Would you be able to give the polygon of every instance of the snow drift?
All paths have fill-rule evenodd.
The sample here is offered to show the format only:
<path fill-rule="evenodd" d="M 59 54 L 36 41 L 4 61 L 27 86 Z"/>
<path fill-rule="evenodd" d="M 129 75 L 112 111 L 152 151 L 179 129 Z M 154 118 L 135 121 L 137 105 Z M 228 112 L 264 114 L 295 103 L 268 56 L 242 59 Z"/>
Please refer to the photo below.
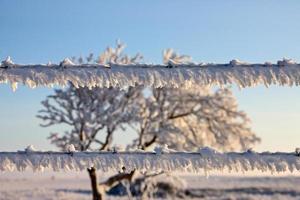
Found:
<path fill-rule="evenodd" d="M 32 88 L 39 86 L 66 86 L 70 82 L 77 87 L 81 87 L 86 86 L 90 88 L 95 87 L 107 87 L 126 88 L 130 86 L 140 85 L 151 86 L 158 88 L 166 86 L 173 87 L 190 87 L 196 85 L 216 85 L 221 86 L 231 84 L 235 84 L 241 88 L 253 86 L 260 84 L 267 86 L 274 84 L 291 86 L 300 84 L 300 65 L 290 60 L 285 59 L 274 64 L 269 63 L 261 64 L 250 64 L 236 60 L 232 60 L 229 64 L 196 64 L 192 63 L 188 64 L 157 65 L 147 64 L 129 64 L 123 65 L 113 64 L 109 65 L 91 64 L 75 64 L 66 59 L 58 65 L 54 64 L 44 65 L 40 64 L 34 65 L 24 65 L 14 64 L 10 58 L 2 62 L 0 69 L 0 83 L 7 83 L 11 84 L 12 88 L 16 89 L 18 83 L 26 85 Z"/>
<path fill-rule="evenodd" d="M 142 171 L 178 171 L 199 173 L 200 172 L 207 172 L 211 170 L 246 171 L 253 170 L 280 172 L 300 170 L 300 158 L 298 154 L 294 153 L 272 153 L 268 152 L 258 153 L 251 151 L 240 153 L 235 152 L 221 153 L 209 148 L 203 148 L 196 152 L 177 152 L 173 151 L 147 152 L 140 151 L 128 152 L 50 152 L 32 151 L 4 152 L 0 152 L 0 171 L 22 171 L 28 169 L 32 169 L 35 171 L 41 171 L 45 169 L 50 169 L 55 171 L 64 170 L 85 170 L 90 167 L 94 167 L 99 170 L 104 171 L 122 171 L 124 165 L 129 172 L 134 169 Z"/>

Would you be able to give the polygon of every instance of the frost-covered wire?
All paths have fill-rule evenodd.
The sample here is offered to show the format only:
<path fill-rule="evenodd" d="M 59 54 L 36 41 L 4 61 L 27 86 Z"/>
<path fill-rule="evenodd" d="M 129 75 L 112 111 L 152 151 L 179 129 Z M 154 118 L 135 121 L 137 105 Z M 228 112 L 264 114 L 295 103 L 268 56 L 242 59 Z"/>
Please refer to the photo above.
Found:
<path fill-rule="evenodd" d="M 41 171 L 45 169 L 50 169 L 55 171 L 64 170 L 85 170 L 90 167 L 94 167 L 99 170 L 104 171 L 119 171 L 125 168 L 129 171 L 135 170 L 144 171 L 171 171 L 194 172 L 199 173 L 208 172 L 212 170 L 247 171 L 253 170 L 277 172 L 294 171 L 300 170 L 300 157 L 295 153 L 272 153 L 268 152 L 258 153 L 251 151 L 241 153 L 235 152 L 221 153 L 209 148 L 203 148 L 196 152 L 169 152 L 163 153 L 135 151 L 131 152 L 52 152 L 30 151 L 8 152 L 0 152 L 0 171 L 22 171 L 28 169 L 32 169 L 35 171 Z"/>
<path fill-rule="evenodd" d="M 0 68 L 0 83 L 9 83 L 15 91 L 17 84 L 22 84 L 34 88 L 40 86 L 46 87 L 61 86 L 67 86 L 70 82 L 76 87 L 105 87 L 126 88 L 137 85 L 151 86 L 157 88 L 166 86 L 175 88 L 182 87 L 189 88 L 196 85 L 216 85 L 220 86 L 232 84 L 235 84 L 241 88 L 255 86 L 261 84 L 267 86 L 274 85 L 286 85 L 291 86 L 300 84 L 300 65 L 286 62 L 278 62 L 278 64 L 243 64 L 239 65 L 235 62 L 228 64 L 181 64 L 174 67 L 166 65 L 138 64 L 120 65 L 112 64 L 108 67 L 100 64 L 91 64 L 73 65 L 67 60 L 59 65 L 52 64 L 48 65 L 24 65 L 12 64 L 12 62 L 3 62 Z"/>

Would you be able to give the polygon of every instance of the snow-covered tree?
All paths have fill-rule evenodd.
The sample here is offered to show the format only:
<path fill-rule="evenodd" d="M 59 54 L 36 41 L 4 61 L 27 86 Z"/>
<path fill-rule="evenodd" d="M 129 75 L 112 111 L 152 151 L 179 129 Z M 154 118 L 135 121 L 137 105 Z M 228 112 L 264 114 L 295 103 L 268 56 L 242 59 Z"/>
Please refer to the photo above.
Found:
<path fill-rule="evenodd" d="M 41 126 L 46 127 L 57 124 L 64 124 L 69 126 L 71 130 L 67 130 L 64 135 L 60 135 L 57 133 L 51 133 L 49 138 L 51 142 L 61 149 L 66 150 L 67 145 L 72 144 L 75 146 L 76 150 L 82 151 L 91 150 L 108 150 L 111 144 L 114 131 L 119 128 L 122 128 L 122 124 L 131 120 L 130 112 L 127 111 L 128 105 L 132 94 L 130 90 L 126 92 L 111 88 L 89 90 L 88 88 L 83 88 L 77 89 L 71 85 L 66 91 L 59 89 L 55 90 L 55 94 L 48 96 L 46 100 L 42 101 L 43 109 L 39 111 L 38 118 L 42 119 L 45 123 L 41 124 Z M 99 139 L 99 132 L 106 135 L 103 140 Z"/>
<path fill-rule="evenodd" d="M 66 151 L 71 143 L 78 151 L 95 150 L 112 150 L 113 136 L 117 130 L 123 130 L 127 127 L 131 127 L 136 133 L 137 137 L 127 148 L 138 148 L 146 150 L 154 145 L 167 145 L 171 148 L 178 150 L 194 151 L 203 146 L 211 146 L 222 151 L 231 150 L 243 150 L 260 141 L 251 130 L 249 124 L 249 120 L 246 114 L 238 109 L 236 101 L 229 89 L 220 89 L 214 92 L 206 87 L 197 87 L 188 89 L 176 88 L 145 88 L 141 86 L 131 87 L 126 90 L 121 90 L 114 88 L 77 88 L 71 84 L 66 90 L 55 90 L 55 94 L 49 96 L 42 102 L 43 108 L 37 116 L 45 122 L 41 125 L 47 127 L 59 124 L 64 124 L 70 127 L 64 134 L 52 133 L 49 138 L 51 142 L 61 149 Z M 103 191 L 107 191 L 121 182 L 139 185 L 140 191 L 144 192 L 143 197 L 148 197 L 153 192 L 157 191 L 154 186 L 160 185 L 157 174 L 144 174 L 141 178 L 134 180 L 135 171 L 127 172 L 124 165 L 124 171 L 103 181 L 98 185 L 95 167 L 87 169 L 90 176 L 94 200 L 102 199 Z M 103 65 L 112 64 L 128 64 L 138 62 L 142 57 L 138 54 L 132 58 L 123 54 L 124 44 L 117 42 L 117 48 L 108 48 L 101 54 L 96 62 Z M 191 57 L 178 55 L 173 50 L 169 49 L 163 52 L 164 62 L 171 66 L 178 64 L 185 64 L 191 61 Z M 86 59 L 88 63 L 92 62 L 94 54 L 90 54 Z M 140 184 L 142 180 L 152 187 L 145 187 L 145 184 Z M 82 63 L 84 58 L 80 57 L 77 62 Z M 175 193 L 172 189 L 164 192 Z M 77 58 L 72 58 L 74 63 Z"/>
<path fill-rule="evenodd" d="M 48 96 L 46 100 L 42 101 L 43 108 L 37 116 L 45 122 L 41 126 L 46 127 L 59 124 L 68 125 L 70 128 L 62 135 L 52 132 L 49 138 L 51 142 L 61 149 L 64 150 L 68 150 L 68 145 L 73 144 L 78 151 L 95 150 L 109 150 L 113 139 L 113 134 L 117 129 L 122 128 L 122 124 L 127 123 L 131 120 L 131 113 L 127 110 L 131 100 L 134 96 L 134 92 L 131 89 L 125 92 L 111 88 L 107 88 L 90 90 L 87 88 L 76 89 L 72 84 L 67 90 L 63 90 L 59 89 L 55 90 L 55 94 Z M 88 169 L 92 185 L 94 199 L 102 199 L 97 185 L 96 169 L 92 167 Z"/>
<path fill-rule="evenodd" d="M 66 131 L 64 135 L 60 135 L 52 132 L 49 138 L 52 143 L 63 150 L 68 150 L 70 144 L 74 145 L 76 149 L 81 151 L 92 150 L 110 150 L 114 132 L 119 128 L 124 129 L 122 125 L 130 121 L 132 112 L 128 111 L 131 99 L 135 99 L 136 90 L 128 89 L 126 92 L 111 88 L 95 88 L 92 90 L 85 88 L 76 89 L 71 83 L 70 86 L 66 91 L 60 90 L 55 90 L 55 95 L 48 96 L 46 100 L 42 102 L 43 108 L 37 117 L 46 122 L 40 126 L 46 127 L 57 124 L 64 124 L 71 127 L 69 131 Z M 96 63 L 103 65 L 117 64 L 122 65 L 134 64 L 140 61 L 144 57 L 138 53 L 135 56 L 131 57 L 123 53 L 126 45 L 117 40 L 115 48 L 107 47 L 105 51 L 99 55 L 98 59 L 94 61 Z M 97 184 L 96 169 L 92 167 L 87 169 L 90 176 L 94 200 L 103 199 Z M 71 60 L 67 59 L 67 64 L 76 62 L 80 64 L 84 63 L 84 59 L 81 55 L 79 58 L 73 57 Z M 86 58 L 86 63 L 93 63 L 93 59 L 94 54 L 90 53 Z M 102 140 L 98 137 L 102 131 Z"/>
<path fill-rule="evenodd" d="M 167 144 L 171 149 L 181 150 L 194 151 L 203 146 L 210 146 L 218 149 L 222 151 L 233 150 L 243 150 L 247 149 L 260 140 L 250 129 L 249 119 L 245 113 L 239 110 L 236 100 L 229 89 L 221 89 L 214 92 L 207 88 L 201 88 L 197 87 L 189 90 L 185 89 L 163 88 L 153 89 L 147 92 L 152 94 L 146 98 L 140 98 L 135 105 L 137 105 L 137 114 L 131 125 L 135 129 L 139 136 L 133 143 L 140 148 L 145 149 L 153 144 L 159 144 L 163 145 Z"/>
<path fill-rule="evenodd" d="M 43 107 L 38 116 L 45 122 L 41 126 L 51 126 L 57 124 L 65 124 L 70 126 L 70 130 L 62 134 L 52 133 L 49 138 L 53 144 L 65 151 L 67 145 L 73 144 L 77 150 L 83 151 L 90 150 L 108 150 L 112 149 L 112 144 L 113 136 L 118 129 L 123 130 L 129 126 L 137 132 L 137 138 L 128 146 L 143 149 L 147 149 L 155 144 L 163 145 L 167 144 L 171 148 L 178 150 L 184 150 L 193 151 L 204 146 L 211 146 L 224 151 L 238 149 L 246 149 L 259 140 L 249 127 L 249 120 L 245 113 L 238 110 L 237 103 L 229 89 L 222 89 L 212 92 L 207 88 L 197 88 L 190 90 L 163 88 L 154 89 L 139 87 L 134 87 L 123 91 L 111 88 L 97 88 L 90 90 L 87 88 L 76 88 L 71 85 L 67 90 L 55 90 L 55 94 L 48 96 L 46 100 L 42 102 Z M 104 190 L 108 190 L 122 180 L 132 181 L 134 172 L 127 173 L 123 172 L 100 183 L 100 187 Z M 95 169 L 88 169 L 90 174 L 95 197 L 101 194 L 98 189 Z"/>

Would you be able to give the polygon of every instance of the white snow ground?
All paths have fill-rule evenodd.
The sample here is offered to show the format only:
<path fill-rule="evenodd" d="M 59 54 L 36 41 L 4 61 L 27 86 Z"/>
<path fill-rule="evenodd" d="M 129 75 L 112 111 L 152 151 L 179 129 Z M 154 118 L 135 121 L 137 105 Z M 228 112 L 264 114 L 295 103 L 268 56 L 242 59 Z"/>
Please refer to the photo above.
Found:
<path fill-rule="evenodd" d="M 188 188 L 190 188 L 192 192 L 199 197 L 194 199 L 208 199 L 212 200 L 223 199 L 245 199 L 273 199 L 300 199 L 300 176 L 263 176 L 258 177 L 232 176 L 213 176 L 208 178 L 208 179 L 203 176 L 192 174 L 182 176 L 186 179 Z M 59 172 L 33 173 L 28 171 L 23 173 L 17 172 L 6 172 L 0 174 L 0 200 L 41 200 L 45 199 L 50 200 L 86 200 L 91 199 L 91 195 L 89 181 L 87 173 L 83 172 L 69 172 L 65 173 Z M 110 196 L 108 199 L 121 199 Z M 127 197 L 123 197 L 122 199 L 127 199 Z"/>

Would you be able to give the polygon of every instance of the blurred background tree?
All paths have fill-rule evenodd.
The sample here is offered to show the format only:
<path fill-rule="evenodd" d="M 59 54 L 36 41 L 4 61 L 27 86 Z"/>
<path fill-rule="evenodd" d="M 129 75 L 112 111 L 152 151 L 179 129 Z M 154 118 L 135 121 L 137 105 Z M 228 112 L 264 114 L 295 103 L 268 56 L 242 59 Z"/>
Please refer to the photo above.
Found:
<path fill-rule="evenodd" d="M 68 128 L 65 133 L 50 133 L 49 140 L 61 150 L 67 150 L 68 145 L 74 145 L 77 151 L 85 151 L 89 150 L 98 151 L 114 151 L 118 150 L 113 146 L 114 137 L 118 132 L 123 132 L 128 128 L 136 133 L 136 138 L 127 146 L 127 150 L 134 149 L 151 150 L 157 145 L 166 145 L 175 150 L 182 151 L 196 151 L 200 148 L 207 146 L 215 148 L 221 151 L 244 150 L 250 148 L 260 140 L 252 131 L 250 127 L 250 120 L 246 114 L 238 109 L 238 105 L 230 89 L 218 89 L 214 91 L 208 87 L 174 88 L 145 88 L 141 86 L 131 87 L 126 90 L 121 90 L 113 88 L 77 88 L 71 84 L 66 90 L 59 89 L 55 90 L 53 95 L 48 96 L 42 103 L 43 109 L 39 111 L 37 117 L 43 120 L 42 127 L 48 127 L 54 125 L 67 125 Z M 122 188 L 127 195 L 135 195 L 141 198 L 148 198 L 154 195 L 164 196 L 168 195 L 183 197 L 182 189 L 184 185 L 181 180 L 169 174 L 162 173 L 152 174 L 148 172 L 141 174 L 134 171 L 127 172 L 125 166 L 123 171 L 98 183 L 96 169 L 92 167 L 87 170 L 90 177 L 94 200 L 103 199 L 106 192 L 113 193 L 121 193 Z M 95 62 L 102 64 L 134 64 L 142 58 L 140 54 L 130 57 L 122 53 L 125 46 L 117 41 L 117 48 L 108 47 Z M 190 62 L 190 58 L 186 56 L 181 56 L 169 49 L 164 52 L 164 62 L 167 66 Z M 86 57 L 87 63 L 91 63 L 93 59 L 93 53 Z M 84 58 L 80 57 L 77 62 L 82 63 Z M 76 62 L 75 57 L 72 62 Z"/>

